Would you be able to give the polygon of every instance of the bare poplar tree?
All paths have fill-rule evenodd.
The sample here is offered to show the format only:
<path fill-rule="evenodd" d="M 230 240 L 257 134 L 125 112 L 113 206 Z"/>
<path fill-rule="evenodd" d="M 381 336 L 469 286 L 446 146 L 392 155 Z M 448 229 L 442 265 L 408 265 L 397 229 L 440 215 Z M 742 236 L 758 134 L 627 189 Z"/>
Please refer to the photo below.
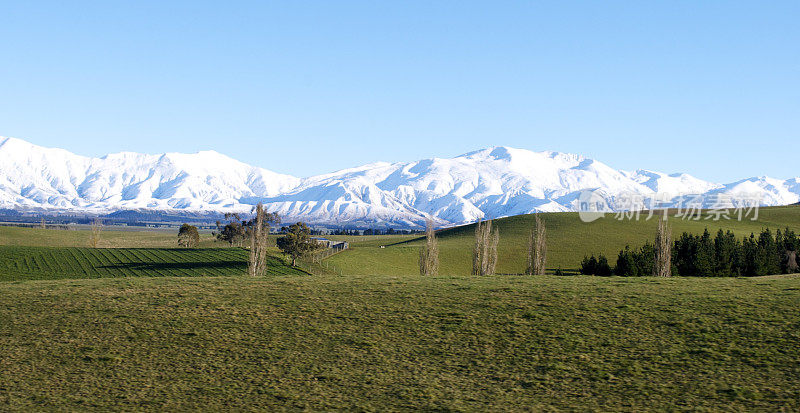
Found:
<path fill-rule="evenodd" d="M 492 220 L 483 223 L 479 221 L 476 225 L 476 233 L 475 244 L 473 252 L 473 275 L 489 275 L 494 274 L 497 263 L 497 249 L 499 242 L 499 229 L 492 230 Z"/>
<path fill-rule="evenodd" d="M 672 238 L 671 229 L 667 222 L 665 213 L 664 218 L 659 220 L 655 241 L 655 263 L 653 271 L 653 275 L 659 277 L 667 277 L 671 276 L 672 264 L 671 265 L 672 251 Z"/>
<path fill-rule="evenodd" d="M 545 275 L 547 253 L 546 238 L 546 228 L 544 222 L 540 220 L 538 216 L 536 218 L 537 227 L 534 254 L 534 273 L 537 275 Z"/>
<path fill-rule="evenodd" d="M 526 264 L 525 275 L 534 275 L 534 255 L 535 233 L 535 229 L 532 229 L 529 234 L 527 246 Z"/>
<path fill-rule="evenodd" d="M 544 223 L 536 213 L 535 215 L 535 224 L 533 229 L 531 230 L 528 242 L 528 252 L 526 274 L 531 275 L 545 275 L 546 259 L 546 229 Z"/>
<path fill-rule="evenodd" d="M 91 223 L 91 230 L 89 243 L 92 248 L 97 248 L 100 240 L 100 236 L 102 227 L 102 222 L 99 218 L 95 218 Z"/>
<path fill-rule="evenodd" d="M 481 256 L 481 271 L 480 275 L 485 275 L 489 274 L 489 271 L 490 239 L 492 228 L 492 220 L 488 220 L 484 225 L 482 232 L 482 238 L 481 245 L 482 243 Z"/>
<path fill-rule="evenodd" d="M 41 219 L 40 228 L 42 229 L 46 229 L 46 222 L 44 218 Z"/>
<path fill-rule="evenodd" d="M 269 227 L 269 223 L 270 219 L 265 212 L 261 202 L 255 207 L 255 217 L 252 222 L 252 227 L 250 232 L 251 236 L 251 241 L 250 256 L 248 268 L 249 275 L 254 276 L 262 276 L 267 274 L 267 254 Z"/>
<path fill-rule="evenodd" d="M 475 238 L 473 252 L 472 275 L 481 275 L 481 262 L 482 240 L 482 221 L 479 219 L 476 224 L 475 231 Z"/>
<path fill-rule="evenodd" d="M 486 273 L 483 275 L 490 275 L 495 274 L 496 267 L 498 259 L 499 230 L 499 229 L 496 227 L 489 237 L 487 230 L 488 241 L 487 239 L 488 249 L 488 254 L 486 258 L 487 263 L 486 268 Z"/>
<path fill-rule="evenodd" d="M 420 251 L 419 263 L 420 271 L 420 275 L 430 276 L 434 276 L 438 275 L 439 262 L 438 251 L 438 246 L 433 226 L 433 222 L 431 219 L 427 219 L 426 224 L 426 244 Z"/>

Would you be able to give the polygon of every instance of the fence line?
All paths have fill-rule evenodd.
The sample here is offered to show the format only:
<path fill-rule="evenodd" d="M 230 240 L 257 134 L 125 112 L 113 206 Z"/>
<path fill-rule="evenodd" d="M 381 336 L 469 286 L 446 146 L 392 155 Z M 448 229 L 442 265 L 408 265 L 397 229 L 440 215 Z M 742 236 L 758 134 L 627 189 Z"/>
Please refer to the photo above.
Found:
<path fill-rule="evenodd" d="M 328 258 L 350 248 L 343 246 L 337 246 L 335 247 L 326 249 L 310 255 L 308 258 L 298 259 L 297 262 L 299 267 L 308 272 L 313 274 L 315 273 L 328 274 L 343 275 L 343 271 L 339 268 L 327 261 Z"/>
<path fill-rule="evenodd" d="M 349 247 L 341 246 L 337 246 L 330 248 L 324 250 L 314 254 L 311 257 L 312 262 L 319 263 L 326 259 L 347 249 Z"/>

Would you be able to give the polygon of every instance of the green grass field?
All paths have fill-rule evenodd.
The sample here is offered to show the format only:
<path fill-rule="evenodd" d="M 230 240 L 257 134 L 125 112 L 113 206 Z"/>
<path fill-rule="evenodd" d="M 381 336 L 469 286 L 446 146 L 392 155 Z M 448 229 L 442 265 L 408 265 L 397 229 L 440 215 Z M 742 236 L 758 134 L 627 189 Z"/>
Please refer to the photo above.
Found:
<path fill-rule="evenodd" d="M 639 246 L 648 241 L 653 242 L 656 230 L 656 219 L 635 221 L 627 220 L 619 221 L 610 216 L 591 223 L 585 223 L 580 220 L 577 213 L 540 214 L 547 228 L 547 266 L 552 274 L 558 268 L 573 272 L 577 270 L 584 255 L 604 253 L 613 264 L 619 251 L 627 245 Z M 418 251 L 422 243 L 418 237 L 400 236 L 388 239 L 351 240 L 351 250 L 333 257 L 328 260 L 346 274 L 369 274 L 402 275 L 418 273 Z M 713 233 L 720 229 L 733 231 L 740 237 L 759 232 L 764 228 L 777 229 L 790 228 L 800 232 L 800 206 L 761 208 L 758 221 L 743 220 L 697 221 L 669 218 L 675 235 L 685 232 L 698 234 L 707 228 Z M 527 238 L 533 222 L 533 215 L 524 215 L 494 220 L 500 232 L 498 272 L 508 274 L 524 273 Z M 440 275 L 469 275 L 471 271 L 471 256 L 474 239 L 474 225 L 468 225 L 438 232 L 440 256 Z"/>
<path fill-rule="evenodd" d="M 0 245 L 15 246 L 77 247 L 90 247 L 90 231 L 85 229 L 79 230 L 47 229 L 0 226 Z M 177 229 L 173 231 L 157 230 L 136 230 L 130 229 L 122 230 L 111 227 L 103 227 L 98 247 L 105 248 L 177 248 Z M 211 234 L 202 233 L 199 247 L 204 248 L 224 247 L 228 245 L 215 241 Z"/>
<path fill-rule="evenodd" d="M 332 237 L 348 239 L 353 247 L 326 260 L 333 269 L 313 268 L 315 276 L 291 267 L 273 250 L 268 277 L 246 277 L 246 250 L 215 243 L 205 234 L 199 249 L 175 249 L 176 233 L 104 230 L 100 249 L 87 248 L 88 232 L 0 227 L 0 411 L 59 410 L 350 410 L 371 411 L 394 410 L 623 410 L 800 411 L 800 275 L 750 278 L 618 278 L 497 275 L 486 277 L 469 276 L 473 226 L 440 231 L 442 276 L 426 278 L 416 275 L 419 243 L 416 236 Z M 612 258 L 625 244 L 638 245 L 653 237 L 656 223 L 603 220 L 584 225 L 575 214 L 546 214 L 550 268 L 574 269 L 585 253 L 602 252 Z M 766 228 L 800 228 L 800 207 L 762 209 L 760 222 L 673 221 L 674 232 L 731 229 L 741 236 Z M 521 272 L 531 215 L 496 220 L 501 231 L 500 272 Z"/>
<path fill-rule="evenodd" d="M 797 411 L 800 407 L 800 276 L 752 278 L 686 279 L 497 276 L 493 277 L 281 276 L 255 279 L 247 277 L 174 277 L 0 282 L 0 410 L 385 410 L 656 410 Z"/>
<path fill-rule="evenodd" d="M 0 281 L 11 280 L 74 278 L 137 277 L 141 276 L 162 277 L 176 276 L 181 277 L 243 275 L 247 270 L 248 251 L 240 248 L 173 249 L 155 248 L 67 248 L 0 246 Z M 306 273 L 292 268 L 275 252 L 268 262 L 269 275 L 298 275 Z"/>

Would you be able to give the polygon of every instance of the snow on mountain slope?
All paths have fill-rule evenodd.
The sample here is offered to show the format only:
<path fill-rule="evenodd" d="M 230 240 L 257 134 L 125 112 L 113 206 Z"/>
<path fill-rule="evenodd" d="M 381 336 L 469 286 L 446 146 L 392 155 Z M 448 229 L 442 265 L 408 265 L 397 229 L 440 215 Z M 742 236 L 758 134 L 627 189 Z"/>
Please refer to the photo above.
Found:
<path fill-rule="evenodd" d="M 268 209 L 279 213 L 286 220 L 302 220 L 314 223 L 371 225 L 414 226 L 431 217 L 439 225 L 457 224 L 471 221 L 540 211 L 549 212 L 575 210 L 582 192 L 596 189 L 610 205 L 619 205 L 619 199 L 631 194 L 646 197 L 665 192 L 673 197 L 689 194 L 727 195 L 760 194 L 763 205 L 781 205 L 800 201 L 800 177 L 784 181 L 765 177 L 752 178 L 725 185 L 704 181 L 685 174 L 666 174 L 645 170 L 630 172 L 618 171 L 600 162 L 577 155 L 554 152 L 535 152 L 505 147 L 496 147 L 475 151 L 450 159 L 436 158 L 404 163 L 375 163 L 303 179 L 280 174 L 247 165 L 213 151 L 186 154 L 170 153 L 159 155 L 120 153 L 98 158 L 81 157 L 61 149 L 43 148 L 18 139 L 0 137 L 0 207 L 95 211 L 142 208 L 164 210 L 208 211 L 246 211 L 262 200 Z"/>
<path fill-rule="evenodd" d="M 22 207 L 56 209 L 102 210 L 143 208 L 160 209 L 223 210 L 243 208 L 242 200 L 272 196 L 295 187 L 300 179 L 249 166 L 213 151 L 205 151 L 190 155 L 173 153 L 149 155 L 126 152 L 108 155 L 101 158 L 91 158 L 75 155 L 61 149 L 43 148 L 15 138 L 0 138 L 0 206 L 9 208 Z"/>
<path fill-rule="evenodd" d="M 420 218 L 429 215 L 450 223 L 468 222 L 481 218 L 503 216 L 542 211 L 567 211 L 570 207 L 553 202 L 553 198 L 587 188 L 606 187 L 618 191 L 649 192 L 646 188 L 601 163 L 574 155 L 549 152 L 535 152 L 503 147 L 497 147 L 469 153 L 452 159 L 429 159 L 415 162 L 390 164 L 379 163 L 307 179 L 295 190 L 267 200 L 268 204 L 281 206 L 277 211 L 292 214 L 291 205 L 299 212 L 300 205 L 323 201 L 329 206 L 344 201 L 348 206 L 369 205 L 396 211 L 405 211 L 406 206 L 418 211 Z M 339 211 L 328 208 L 328 215 L 318 209 L 313 211 L 315 218 L 332 220 Z M 340 188 L 341 193 L 328 190 L 333 186 Z"/>
<path fill-rule="evenodd" d="M 655 192 L 673 194 L 697 193 L 698 194 L 721 188 L 722 185 L 705 181 L 684 173 L 668 174 L 641 169 L 634 172 L 623 172 L 626 176 L 639 183 L 646 186 Z"/>
<path fill-rule="evenodd" d="M 714 194 L 722 194 L 732 197 L 757 199 L 760 204 L 765 205 L 787 205 L 800 202 L 800 178 L 795 178 L 786 180 L 782 180 L 761 176 L 763 177 L 755 177 L 724 185 L 719 189 L 709 192 L 709 195 Z"/>

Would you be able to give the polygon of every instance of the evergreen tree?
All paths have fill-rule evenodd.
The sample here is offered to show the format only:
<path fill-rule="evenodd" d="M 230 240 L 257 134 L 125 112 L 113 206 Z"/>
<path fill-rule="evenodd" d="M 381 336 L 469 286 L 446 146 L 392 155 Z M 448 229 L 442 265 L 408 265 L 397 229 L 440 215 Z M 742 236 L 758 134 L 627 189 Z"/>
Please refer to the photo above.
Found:
<path fill-rule="evenodd" d="M 585 256 L 581 263 L 580 273 L 584 275 L 596 275 L 597 271 L 598 262 L 594 255 L 592 255 L 591 258 Z"/>
<path fill-rule="evenodd" d="M 635 270 L 635 261 L 628 245 L 624 250 L 621 250 L 618 256 L 615 268 L 614 269 L 614 274 L 625 277 L 632 276 Z"/>
<path fill-rule="evenodd" d="M 787 227 L 783 233 L 783 236 L 781 240 L 778 244 L 779 252 L 782 252 L 780 267 L 782 273 L 793 273 L 798 272 L 800 266 L 798 264 L 798 247 L 800 247 L 797 235 Z"/>
<path fill-rule="evenodd" d="M 769 229 L 765 229 L 761 233 L 758 239 L 758 254 L 757 258 L 759 275 L 770 275 L 780 273 L 780 264 L 781 258 L 778 252 L 777 245 Z"/>
<path fill-rule="evenodd" d="M 607 276 L 611 276 L 613 272 L 609 264 L 607 259 L 603 254 L 599 254 L 597 258 L 593 255 L 590 257 L 584 257 L 581 264 L 580 273 L 586 275 Z"/>
<path fill-rule="evenodd" d="M 721 228 L 717 233 L 714 241 L 715 261 L 716 265 L 715 270 L 715 275 L 720 276 L 732 276 L 736 275 L 737 257 L 737 251 L 740 247 L 734 234 L 730 231 L 724 232 Z"/>
<path fill-rule="evenodd" d="M 690 275 L 707 277 L 715 275 L 715 270 L 716 266 L 714 245 L 709 232 L 706 227 L 702 236 L 697 239 L 696 262 L 695 268 L 696 273 Z"/>
<path fill-rule="evenodd" d="M 654 274 L 656 250 L 653 244 L 647 243 L 638 250 L 634 252 L 633 256 L 635 260 L 635 267 L 634 276 L 650 276 Z"/>
<path fill-rule="evenodd" d="M 744 239 L 741 254 L 741 273 L 745 276 L 757 276 L 759 271 L 756 260 L 758 255 L 757 249 L 758 249 L 754 234 L 751 233 L 750 237 Z"/>
<path fill-rule="evenodd" d="M 696 275 L 696 256 L 698 242 L 696 237 L 684 232 L 675 242 L 673 253 L 673 261 L 677 274 L 681 276 L 689 276 Z"/>
<path fill-rule="evenodd" d="M 610 266 L 606 257 L 602 254 L 600 254 L 598 259 L 597 266 L 595 274 L 598 276 L 602 276 L 606 277 L 612 275 L 612 270 Z"/>
<path fill-rule="evenodd" d="M 783 231 L 778 231 L 774 237 L 769 229 L 763 229 L 757 238 L 754 233 L 740 242 L 731 231 L 724 232 L 719 230 L 713 240 L 707 229 L 701 236 L 691 235 L 685 232 L 675 241 L 672 250 L 673 273 L 683 276 L 758 276 L 799 271 L 798 260 L 798 236 L 788 228 Z M 628 246 L 620 252 L 614 272 L 621 276 L 640 276 L 652 274 L 654 258 L 658 249 L 648 243 L 638 249 L 632 249 Z M 582 266 L 582 272 L 590 270 L 591 260 L 585 257 Z"/>

